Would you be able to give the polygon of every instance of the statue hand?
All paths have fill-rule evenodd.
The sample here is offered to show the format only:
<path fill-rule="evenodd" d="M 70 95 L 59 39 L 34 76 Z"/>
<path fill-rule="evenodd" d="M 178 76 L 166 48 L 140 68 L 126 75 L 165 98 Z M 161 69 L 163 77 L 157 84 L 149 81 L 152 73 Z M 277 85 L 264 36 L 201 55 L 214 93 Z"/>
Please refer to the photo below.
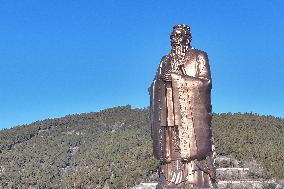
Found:
<path fill-rule="evenodd" d="M 172 81 L 172 77 L 170 73 L 165 73 L 167 74 L 161 75 L 161 79 L 164 81 L 168 82 Z"/>

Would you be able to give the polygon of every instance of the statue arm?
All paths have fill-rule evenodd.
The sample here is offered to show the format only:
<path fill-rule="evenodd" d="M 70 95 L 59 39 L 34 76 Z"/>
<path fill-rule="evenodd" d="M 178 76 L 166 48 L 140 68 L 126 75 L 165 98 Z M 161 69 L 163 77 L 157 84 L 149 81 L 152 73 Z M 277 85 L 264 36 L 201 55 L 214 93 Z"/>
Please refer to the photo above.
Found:
<path fill-rule="evenodd" d="M 178 75 L 181 77 L 187 78 L 193 81 L 199 82 L 206 83 L 211 85 L 211 76 L 209 64 L 208 57 L 206 53 L 201 51 L 196 55 L 197 67 L 196 72 L 197 72 L 195 77 L 182 74 L 182 75 L 175 73 L 169 73 L 164 75 L 160 75 L 162 76 L 162 80 L 167 81 L 171 81 L 171 78 L 173 74 Z M 184 67 L 181 67 L 181 68 L 182 73 L 186 72 L 182 69 Z"/>
<path fill-rule="evenodd" d="M 166 63 L 168 59 L 168 56 L 167 55 L 165 56 L 161 59 L 159 67 L 156 74 L 155 80 L 161 79 L 162 81 L 166 82 L 171 81 L 171 73 L 170 69 L 166 66 Z"/>
<path fill-rule="evenodd" d="M 204 83 L 211 85 L 211 78 L 210 69 L 209 65 L 208 58 L 207 54 L 205 52 L 201 52 L 197 55 L 196 59 L 197 63 L 197 73 L 196 77 L 185 75 L 179 75 L 179 77 L 183 77 L 191 80 L 198 83 L 201 83 L 206 84 Z M 178 74 L 172 73 L 173 74 L 177 75 Z"/>
<path fill-rule="evenodd" d="M 171 78 L 174 78 L 179 80 L 183 78 L 184 79 L 189 80 L 197 84 L 210 84 L 210 80 L 209 80 L 206 78 L 200 77 L 196 77 L 185 75 L 183 75 L 175 73 L 171 73 L 170 76 L 171 74 Z"/>
<path fill-rule="evenodd" d="M 199 54 L 198 53 L 197 60 L 198 65 L 197 70 L 197 77 L 203 80 L 206 80 L 211 83 L 211 76 L 209 64 L 208 57 L 206 53 L 204 52 L 203 52 Z"/>
<path fill-rule="evenodd" d="M 150 93 L 152 89 L 154 82 L 158 80 L 162 80 L 165 81 L 164 79 L 167 74 L 163 73 L 166 71 L 164 69 L 166 61 L 167 61 L 168 56 L 166 55 L 164 56 L 163 56 L 161 60 L 158 68 L 157 69 L 156 74 L 151 85 L 148 89 L 149 94 L 151 95 L 151 93 Z"/>

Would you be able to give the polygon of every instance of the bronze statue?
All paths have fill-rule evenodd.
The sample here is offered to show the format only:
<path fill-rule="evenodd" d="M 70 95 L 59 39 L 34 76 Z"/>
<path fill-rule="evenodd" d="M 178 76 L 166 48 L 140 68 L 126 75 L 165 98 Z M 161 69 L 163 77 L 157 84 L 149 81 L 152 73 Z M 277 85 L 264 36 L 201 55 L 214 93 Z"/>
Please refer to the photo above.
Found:
<path fill-rule="evenodd" d="M 163 57 L 157 70 L 155 78 L 149 90 L 151 97 L 151 134 L 153 142 L 153 149 L 154 155 L 160 162 L 160 180 L 157 186 L 158 189 L 163 188 L 216 188 L 216 171 L 213 163 L 215 156 L 211 126 L 212 113 L 211 108 L 211 92 L 212 84 L 210 71 L 207 54 L 205 52 L 192 48 L 190 44 L 192 38 L 189 26 L 183 24 L 179 24 L 174 26 L 170 37 L 172 49 L 168 54 Z"/>

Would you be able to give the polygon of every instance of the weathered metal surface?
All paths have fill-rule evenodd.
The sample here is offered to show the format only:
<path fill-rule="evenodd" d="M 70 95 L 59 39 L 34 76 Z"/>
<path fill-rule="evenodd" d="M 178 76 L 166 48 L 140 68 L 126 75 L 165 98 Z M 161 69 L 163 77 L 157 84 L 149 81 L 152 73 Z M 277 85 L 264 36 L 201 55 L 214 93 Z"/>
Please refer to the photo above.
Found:
<path fill-rule="evenodd" d="M 151 128 L 153 143 L 154 156 L 161 161 L 160 170 L 160 181 L 156 188 L 174 188 L 181 187 L 185 188 L 200 187 L 212 187 L 216 186 L 215 182 L 214 153 L 211 125 L 211 76 L 207 54 L 205 52 L 195 49 L 190 46 L 191 38 L 190 28 L 186 25 L 182 24 L 177 24 L 173 29 L 171 36 L 171 44 L 172 48 L 170 52 L 162 58 L 154 80 L 149 90 L 151 98 Z"/>

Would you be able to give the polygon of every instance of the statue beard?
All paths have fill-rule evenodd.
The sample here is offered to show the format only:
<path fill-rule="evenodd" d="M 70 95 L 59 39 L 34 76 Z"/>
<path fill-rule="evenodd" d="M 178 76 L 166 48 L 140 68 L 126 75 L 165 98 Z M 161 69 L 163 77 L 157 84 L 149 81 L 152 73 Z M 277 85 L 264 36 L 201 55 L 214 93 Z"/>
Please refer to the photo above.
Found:
<path fill-rule="evenodd" d="M 179 56 L 184 56 L 187 49 L 187 45 L 179 44 L 174 44 L 172 47 L 172 51 L 171 49 L 172 54 L 181 55 Z"/>
<path fill-rule="evenodd" d="M 179 73 L 181 72 L 180 68 L 185 62 L 185 56 L 188 49 L 189 49 L 189 45 L 179 44 L 174 44 L 172 45 L 171 56 L 171 71 L 175 73 Z"/>

